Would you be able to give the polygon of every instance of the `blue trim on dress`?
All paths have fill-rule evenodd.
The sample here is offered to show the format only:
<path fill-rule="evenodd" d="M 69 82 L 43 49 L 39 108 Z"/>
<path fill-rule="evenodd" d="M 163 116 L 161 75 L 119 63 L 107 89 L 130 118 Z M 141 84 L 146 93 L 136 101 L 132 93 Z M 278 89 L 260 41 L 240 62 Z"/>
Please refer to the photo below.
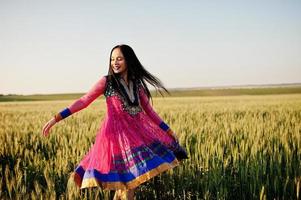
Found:
<path fill-rule="evenodd" d="M 60 116 L 61 115 L 63 119 L 71 115 L 71 110 L 70 112 L 69 108 L 68 108 L 64 109 L 64 110 L 60 112 Z"/>
<path fill-rule="evenodd" d="M 160 126 L 161 129 L 165 131 L 166 131 L 170 128 L 169 127 L 166 123 L 162 121 L 159 126 Z"/>
<path fill-rule="evenodd" d="M 79 165 L 75 170 L 75 172 L 79 175 L 81 179 L 96 178 L 98 181 L 103 182 L 127 182 L 131 181 L 144 174 L 156 168 L 162 164 L 165 163 L 172 163 L 176 158 L 174 154 L 168 149 L 163 145 L 156 151 L 160 154 L 158 151 L 164 151 L 166 152 L 162 155 L 153 154 L 154 156 L 149 159 L 144 160 L 145 162 L 136 163 L 136 164 L 129 168 L 121 171 L 122 170 L 114 170 L 110 172 L 105 174 L 101 173 L 95 169 L 92 169 L 84 170 L 82 166 Z M 126 171 L 128 172 L 121 172 L 123 171 L 127 170 Z M 154 144 L 150 145 L 153 146 Z"/>

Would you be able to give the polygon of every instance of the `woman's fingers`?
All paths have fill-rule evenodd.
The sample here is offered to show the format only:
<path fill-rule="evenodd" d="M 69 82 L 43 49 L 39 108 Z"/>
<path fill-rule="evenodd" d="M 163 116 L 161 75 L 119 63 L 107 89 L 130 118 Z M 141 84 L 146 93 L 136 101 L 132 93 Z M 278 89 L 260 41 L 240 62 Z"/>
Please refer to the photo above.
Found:
<path fill-rule="evenodd" d="M 42 130 L 43 135 L 46 136 L 49 134 L 49 131 L 52 126 L 56 123 L 54 119 L 51 119 L 51 120 L 47 122 L 44 126 Z"/>
<path fill-rule="evenodd" d="M 42 132 L 44 136 L 47 136 L 49 132 L 49 122 L 48 122 L 44 125 L 43 130 Z"/>
<path fill-rule="evenodd" d="M 45 135 L 45 131 L 48 123 L 47 123 L 43 126 L 42 130 L 42 134 Z"/>

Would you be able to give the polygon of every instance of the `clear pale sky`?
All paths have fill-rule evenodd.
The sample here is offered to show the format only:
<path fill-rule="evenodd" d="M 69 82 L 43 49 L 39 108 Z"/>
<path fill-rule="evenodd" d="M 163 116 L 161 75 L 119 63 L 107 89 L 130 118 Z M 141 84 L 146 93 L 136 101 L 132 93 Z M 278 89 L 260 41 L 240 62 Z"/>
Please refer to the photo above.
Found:
<path fill-rule="evenodd" d="M 131 46 L 146 69 L 161 79 L 167 88 L 175 88 L 258 84 L 291 83 L 301 82 L 301 0 L 268 0 L 186 1 L 107 1 L 97 0 L 93 1 L 65 0 L 0 0 L 0 94 L 21 94 L 86 92 L 100 77 L 107 74 L 110 49 L 117 44 L 123 43 Z"/>

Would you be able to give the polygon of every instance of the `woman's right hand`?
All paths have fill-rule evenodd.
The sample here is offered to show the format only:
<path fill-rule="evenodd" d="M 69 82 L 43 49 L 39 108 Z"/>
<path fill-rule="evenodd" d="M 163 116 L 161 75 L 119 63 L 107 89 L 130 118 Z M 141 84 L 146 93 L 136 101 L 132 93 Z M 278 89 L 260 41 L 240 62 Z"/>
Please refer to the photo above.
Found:
<path fill-rule="evenodd" d="M 53 118 L 47 122 L 44 126 L 42 132 L 42 133 L 44 136 L 48 136 L 50 128 L 54 125 L 56 124 L 56 122 L 55 118 Z"/>

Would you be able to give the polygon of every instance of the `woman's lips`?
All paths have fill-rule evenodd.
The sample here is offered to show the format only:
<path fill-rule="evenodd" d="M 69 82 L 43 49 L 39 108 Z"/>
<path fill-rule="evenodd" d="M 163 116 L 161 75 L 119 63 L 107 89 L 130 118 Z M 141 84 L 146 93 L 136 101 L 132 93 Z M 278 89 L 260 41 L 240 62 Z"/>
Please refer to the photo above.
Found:
<path fill-rule="evenodd" d="M 120 66 L 114 66 L 115 71 L 116 70 L 119 70 L 120 68 Z"/>

